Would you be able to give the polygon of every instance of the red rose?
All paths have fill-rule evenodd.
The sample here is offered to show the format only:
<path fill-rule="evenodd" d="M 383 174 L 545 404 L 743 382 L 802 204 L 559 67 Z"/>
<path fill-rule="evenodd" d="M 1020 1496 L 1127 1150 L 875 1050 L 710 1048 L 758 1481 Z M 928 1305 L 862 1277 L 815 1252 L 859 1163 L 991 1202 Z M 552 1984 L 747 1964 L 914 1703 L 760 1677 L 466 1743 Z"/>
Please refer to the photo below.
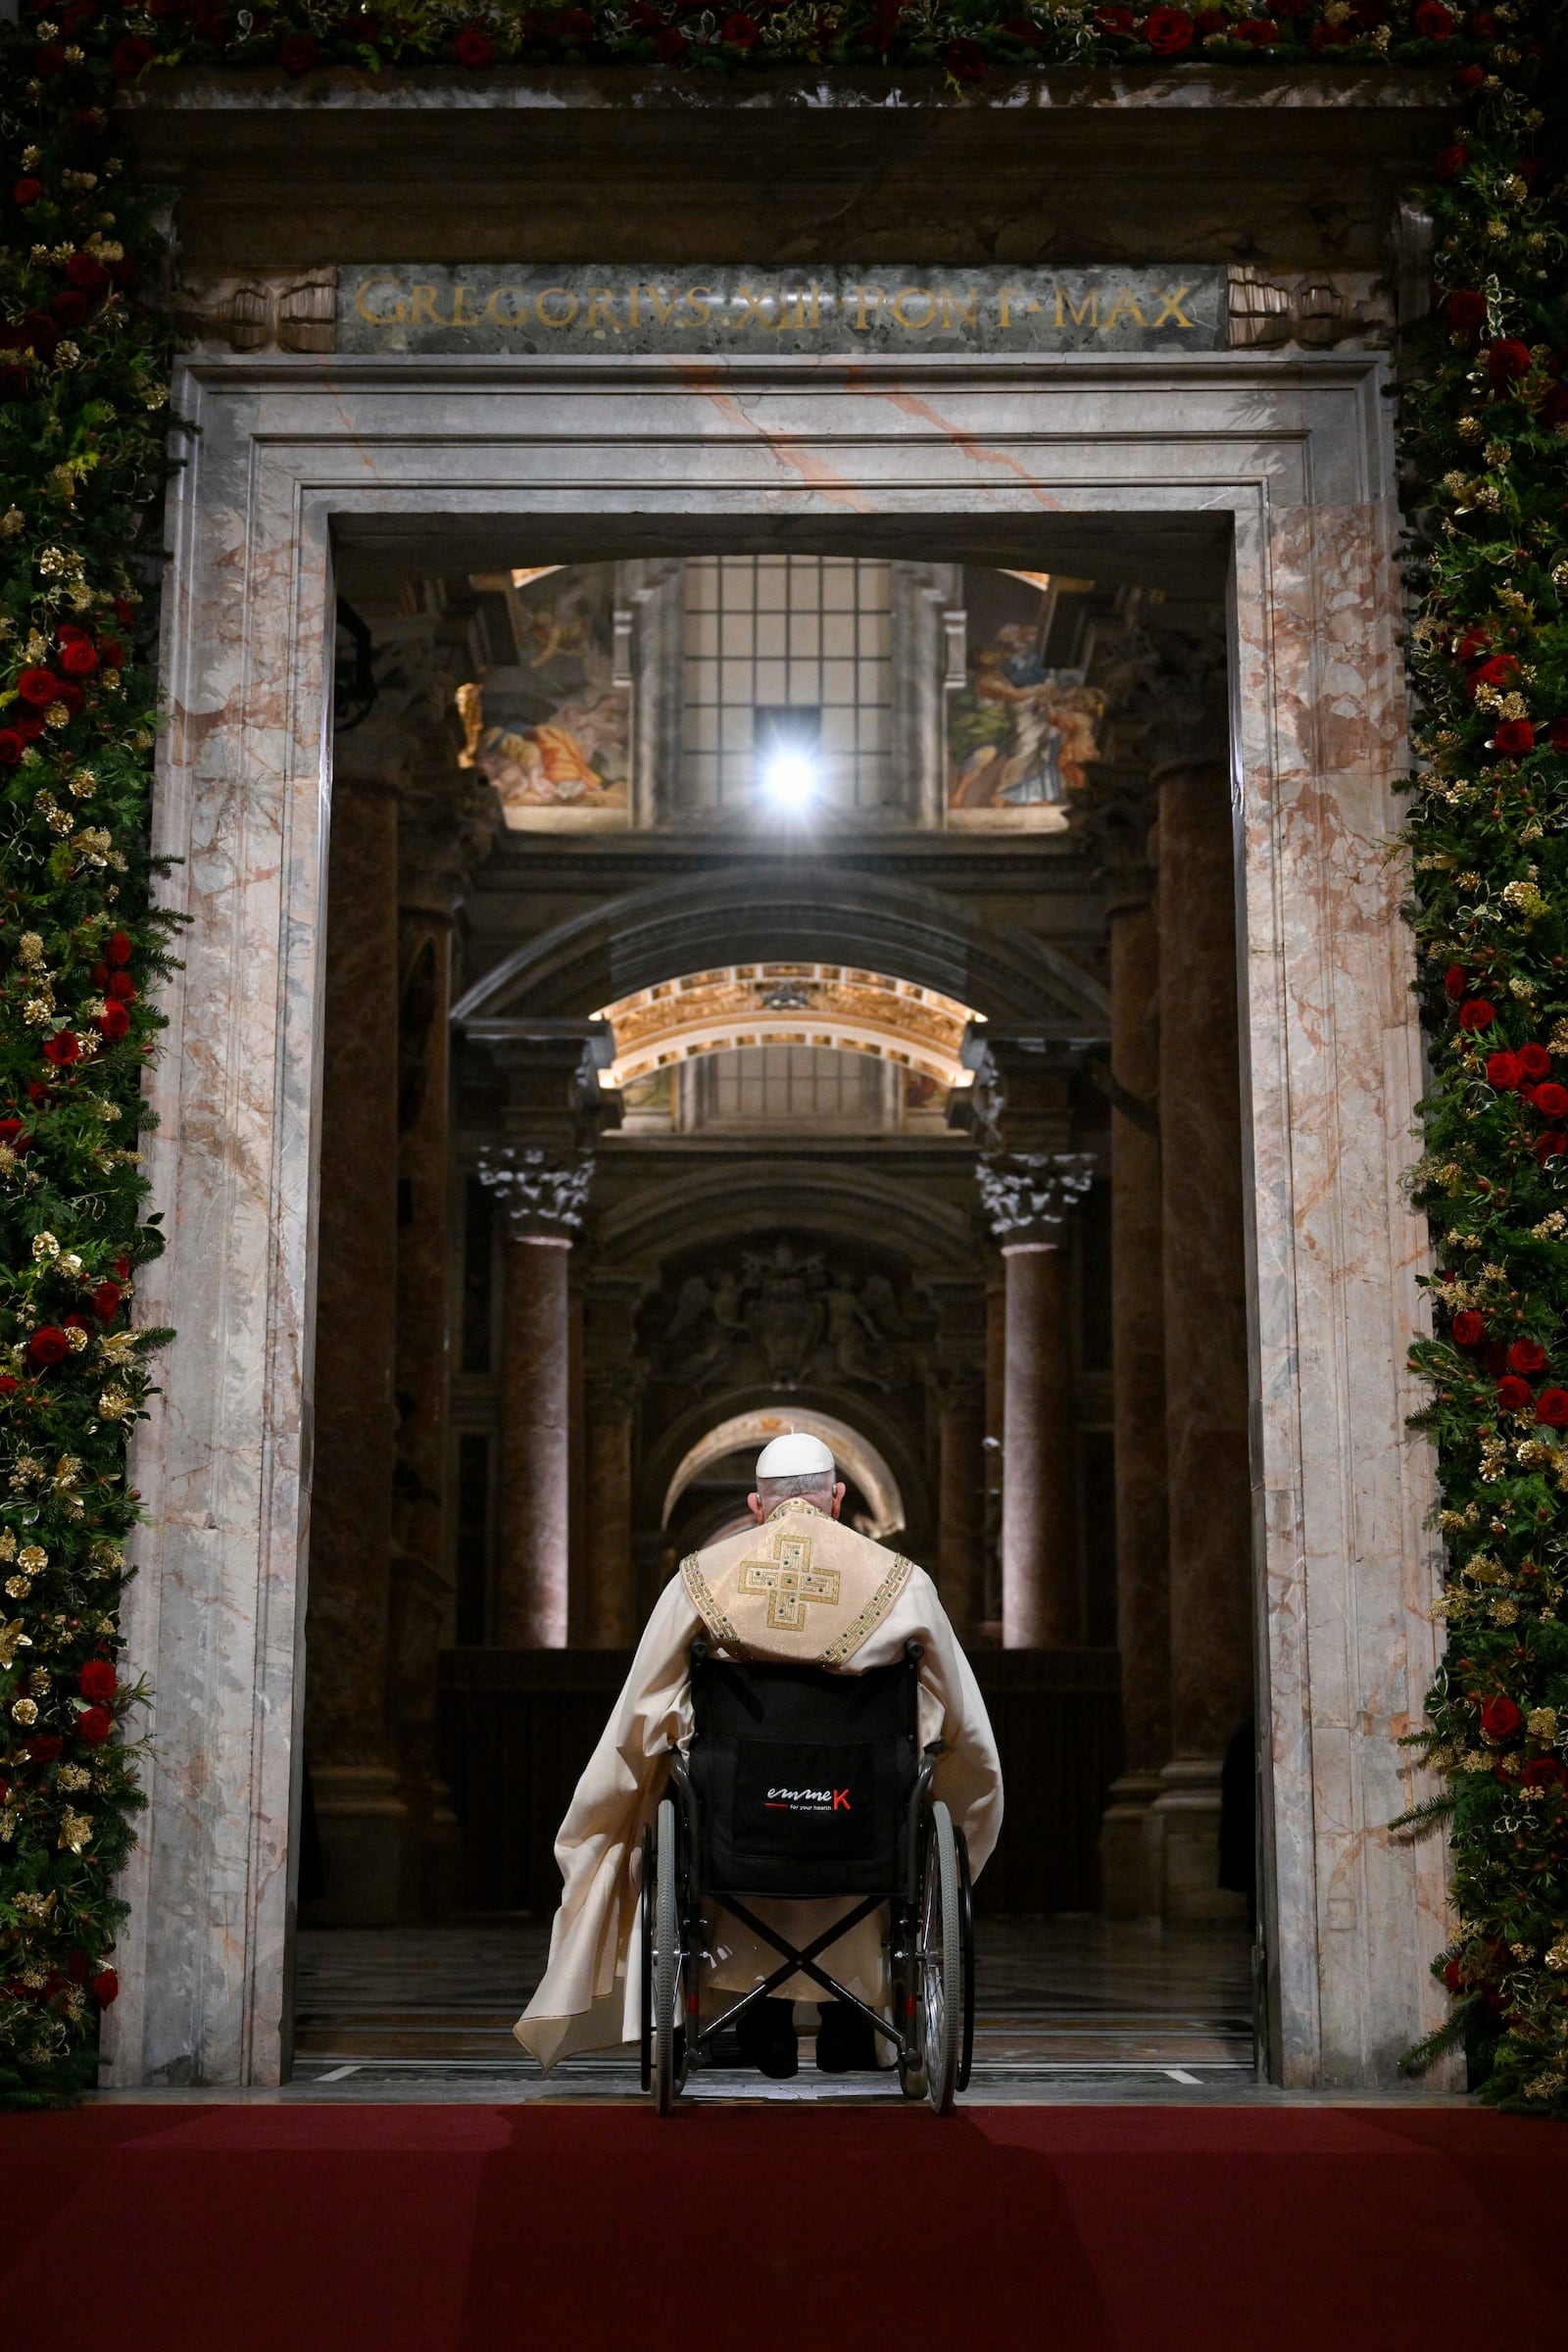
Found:
<path fill-rule="evenodd" d="M 65 1067 L 75 1062 L 80 1056 L 80 1042 L 75 1033 L 68 1029 L 63 1029 L 43 1042 L 42 1051 L 45 1058 L 57 1067 Z"/>
<path fill-rule="evenodd" d="M 1510 1050 L 1501 1050 L 1489 1056 L 1486 1063 L 1486 1073 L 1489 1083 L 1497 1091 L 1510 1091 L 1519 1084 L 1521 1069 L 1518 1057 Z"/>
<path fill-rule="evenodd" d="M 110 55 L 111 68 L 116 74 L 127 78 L 137 76 L 151 61 L 154 55 L 153 45 L 142 36 L 127 33 L 117 41 Z"/>
<path fill-rule="evenodd" d="M 1511 1371 L 1526 1376 L 1535 1376 L 1544 1369 L 1546 1362 L 1545 1352 L 1539 1343 L 1529 1338 L 1521 1338 L 1513 1343 L 1508 1351 L 1508 1361 Z"/>
<path fill-rule="evenodd" d="M 1468 164 L 1469 152 L 1463 144 L 1455 142 L 1440 151 L 1433 159 L 1431 169 L 1434 176 L 1441 180 L 1447 180 L 1457 175 Z"/>
<path fill-rule="evenodd" d="M 106 637 L 99 640 L 98 650 L 100 659 L 105 665 L 118 671 L 124 666 L 126 659 L 125 649 L 118 639 Z"/>
<path fill-rule="evenodd" d="M 121 1290 L 115 1282 L 106 1280 L 97 1286 L 92 1295 L 94 1310 L 101 1320 L 107 1322 L 112 1320 L 118 1311 L 121 1301 Z"/>
<path fill-rule="evenodd" d="M 592 41 L 594 33 L 594 21 L 590 10 L 579 8 L 569 8 L 560 12 L 551 22 L 550 29 L 562 42 L 584 46 Z"/>
<path fill-rule="evenodd" d="M 1095 25 L 1101 31 L 1106 34 L 1127 37 L 1131 36 L 1134 24 L 1133 10 L 1129 7 L 1118 5 L 1109 5 L 1097 8 L 1095 12 Z"/>
<path fill-rule="evenodd" d="M 309 72 L 315 64 L 318 55 L 316 41 L 308 34 L 296 33 L 288 36 L 279 43 L 277 54 L 278 62 L 285 72 L 294 77 Z"/>
<path fill-rule="evenodd" d="M 1515 381 L 1528 373 L 1532 364 L 1529 348 L 1518 338 L 1501 338 L 1489 346 L 1485 354 L 1488 372 L 1494 382 L 1500 384 Z"/>
<path fill-rule="evenodd" d="M 1522 1719 L 1520 1709 L 1514 1701 L 1505 1695 L 1497 1695 L 1486 1700 L 1481 1709 L 1482 1728 L 1488 1737 L 1500 1740 L 1512 1737 L 1519 1729 Z"/>
<path fill-rule="evenodd" d="M 1535 1091 L 1535 1105 L 1545 1118 L 1559 1120 L 1568 1115 L 1568 1089 L 1555 1082 L 1547 1082 L 1539 1085 Z"/>
<path fill-rule="evenodd" d="M 1226 26 L 1226 19 L 1222 10 L 1209 8 L 1198 11 L 1195 16 L 1196 29 L 1200 36 L 1206 37 L 1224 30 Z"/>
<path fill-rule="evenodd" d="M 17 691 L 24 701 L 37 708 L 46 708 L 56 699 L 60 682 L 47 667 L 29 666 L 22 670 L 17 679 Z"/>
<path fill-rule="evenodd" d="M 1470 627 L 1454 644 L 1452 649 L 1458 659 L 1467 662 L 1483 658 L 1491 642 L 1488 632 L 1478 627 Z M 1476 295 L 1475 300 L 1482 303 L 1482 298 Z M 1462 298 L 1449 297 L 1450 301 Z"/>
<path fill-rule="evenodd" d="M 107 2008 L 118 1998 L 120 1984 L 117 1973 L 111 1968 L 105 1968 L 92 1979 L 90 1989 L 100 2008 Z"/>
<path fill-rule="evenodd" d="M 1414 29 L 1423 38 L 1439 42 L 1447 40 L 1454 31 L 1454 19 L 1443 0 L 1421 0 L 1413 15 Z"/>
<path fill-rule="evenodd" d="M 760 38 L 760 28 L 754 17 L 738 13 L 725 18 L 721 29 L 721 40 L 726 44 L 749 52 Z"/>
<path fill-rule="evenodd" d="M 0 1396 L 8 1397 L 16 1394 L 20 1385 L 16 1379 L 9 1375 L 0 1375 Z"/>
<path fill-rule="evenodd" d="M 1536 1400 L 1536 1421 L 1542 1425 L 1557 1429 L 1568 1427 L 1568 1391 L 1560 1387 L 1550 1387 L 1542 1391 Z"/>
<path fill-rule="evenodd" d="M 24 1156 L 31 1148 L 32 1138 L 24 1129 L 21 1120 L 14 1117 L 0 1119 L 0 1141 L 8 1145 L 18 1156 Z"/>
<path fill-rule="evenodd" d="M 31 1761 L 43 1765 L 53 1762 L 59 1757 L 63 1747 L 63 1739 L 57 1734 L 37 1734 L 24 1742 L 25 1750 Z"/>
<path fill-rule="evenodd" d="M 102 1036 L 110 1042 L 116 1042 L 126 1036 L 130 1024 L 128 1010 L 122 1003 L 112 1001 L 106 1004 L 104 1012 L 98 1017 L 97 1026 Z"/>
<path fill-rule="evenodd" d="M 102 1746 L 110 1738 L 114 1728 L 114 1719 L 108 1709 L 100 1705 L 92 1705 L 76 1716 L 75 1728 L 78 1738 L 88 1746 Z"/>
<path fill-rule="evenodd" d="M 1446 1965 L 1443 1971 L 1442 1981 L 1450 1993 L 1457 1995 L 1466 1988 L 1459 1961 L 1451 1958 Z"/>
<path fill-rule="evenodd" d="M 75 289 L 68 288 L 55 295 L 50 304 L 51 314 L 62 329 L 74 329 L 83 324 L 89 314 L 89 306 L 86 297 Z"/>
<path fill-rule="evenodd" d="M 110 938 L 105 951 L 108 961 L 116 965 L 122 965 L 128 961 L 133 950 L 133 942 L 122 930 L 117 930 Z"/>
<path fill-rule="evenodd" d="M 11 766 L 19 763 L 25 748 L 25 740 L 15 728 L 0 729 L 0 765 Z"/>
<path fill-rule="evenodd" d="M 942 52 L 941 61 L 946 72 L 955 82 L 962 86 L 974 85 L 984 78 L 987 63 L 984 51 L 975 40 L 959 36 L 949 41 Z M 1111 13 L 1127 16 L 1130 30 L 1131 10 L 1118 10 L 1100 14 Z"/>
<path fill-rule="evenodd" d="M 1184 9 L 1166 6 L 1153 9 L 1143 25 L 1143 37 L 1156 55 L 1176 55 L 1191 47 L 1194 36 L 1193 20 Z"/>
<path fill-rule="evenodd" d="M 1521 757 L 1529 753 L 1535 746 L 1535 730 L 1531 721 L 1524 719 L 1507 719 L 1497 725 L 1494 739 L 1494 746 L 1497 751 L 1512 757 Z"/>
<path fill-rule="evenodd" d="M 1456 1345 L 1466 1348 L 1472 1348 L 1480 1344 L 1485 1335 L 1484 1319 L 1477 1310 L 1461 1310 L 1452 1317 L 1451 1334 Z"/>
<path fill-rule="evenodd" d="M 1509 655 L 1496 655 L 1477 664 L 1470 674 L 1469 684 L 1473 697 L 1482 686 L 1490 686 L 1501 690 L 1512 686 L 1517 680 L 1520 667 L 1516 659 Z"/>
<path fill-rule="evenodd" d="M 459 63 L 471 70 L 478 70 L 489 67 L 494 61 L 494 50 L 490 36 L 477 26 L 466 26 L 456 35 L 453 43 L 454 55 Z"/>
<path fill-rule="evenodd" d="M 1551 1057 L 1547 1051 L 1537 1042 L 1529 1042 L 1517 1050 L 1517 1056 L 1523 1076 L 1533 1081 L 1538 1081 L 1548 1076 L 1551 1068 Z"/>
<path fill-rule="evenodd" d="M 95 254 L 89 251 L 79 251 L 73 254 L 66 266 L 66 275 L 69 283 L 82 293 L 90 295 L 100 292 L 107 283 L 107 272 Z"/>
<path fill-rule="evenodd" d="M 114 597 L 113 602 L 116 616 L 122 625 L 128 628 L 133 625 L 135 615 L 133 603 L 118 592 Z"/>
<path fill-rule="evenodd" d="M 25 208 L 37 201 L 43 192 L 43 182 L 34 176 L 26 175 L 16 181 L 13 190 L 13 200 L 19 207 Z"/>
<path fill-rule="evenodd" d="M 1444 980 L 1445 994 L 1450 1002 L 1456 1003 L 1462 1000 L 1468 984 L 1468 976 L 1463 966 L 1451 963 L 1446 970 Z"/>
<path fill-rule="evenodd" d="M 1466 95 L 1480 87 L 1485 78 L 1485 72 L 1479 65 L 1470 64 L 1456 68 L 1452 79 L 1452 85 L 1458 95 Z"/>
<path fill-rule="evenodd" d="M 1461 1005 L 1458 1016 L 1460 1029 L 1467 1031 L 1481 1031 L 1491 1026 L 1494 1018 L 1494 1008 L 1488 1000 L 1477 998 Z"/>
<path fill-rule="evenodd" d="M 80 1694 L 91 1701 L 106 1702 L 113 1698 L 118 1688 L 118 1679 L 115 1667 L 109 1660 L 100 1658 L 88 1661 L 82 1668 L 76 1684 Z"/>
<path fill-rule="evenodd" d="M 83 639 L 72 641 L 63 648 L 60 657 L 62 667 L 71 675 L 78 678 L 90 676 L 98 667 L 98 656 L 91 644 Z"/>
<path fill-rule="evenodd" d="M 135 983 L 127 973 L 122 970 L 116 970 L 108 978 L 107 991 L 111 999 L 127 1004 L 134 1001 L 137 993 Z"/>
<path fill-rule="evenodd" d="M 1547 1160 L 1568 1152 L 1568 1133 L 1559 1130 L 1545 1132 L 1538 1137 L 1533 1148 L 1539 1163 L 1544 1166 Z"/>
<path fill-rule="evenodd" d="M 78 712 L 83 706 L 84 697 L 81 689 L 71 680 L 61 679 L 57 685 L 56 700 L 73 715 Z"/>
<path fill-rule="evenodd" d="M 1553 1788 L 1568 1792 L 1568 1770 L 1558 1758 L 1541 1757 L 1528 1763 L 1519 1776 L 1521 1788 Z"/>
<path fill-rule="evenodd" d="M 64 1331 L 52 1326 L 43 1326 L 34 1331 L 28 1343 L 27 1355 L 30 1364 L 41 1367 L 58 1364 L 69 1353 L 69 1344 Z"/>
<path fill-rule="evenodd" d="M 42 711 L 29 707 L 24 710 L 14 710 L 12 715 L 14 729 L 27 744 L 35 741 L 43 731 L 44 719 Z"/>
<path fill-rule="evenodd" d="M 1499 1411 L 1505 1413 L 1523 1410 L 1532 1402 L 1532 1393 L 1524 1380 L 1510 1374 L 1503 1377 L 1496 1385 L 1496 1403 Z"/>
<path fill-rule="evenodd" d="M 1255 48 L 1273 44 L 1279 39 L 1279 26 L 1267 19 L 1248 19 L 1237 24 L 1234 29 L 1236 37 Z"/>
<path fill-rule="evenodd" d="M 52 77 L 65 70 L 67 62 L 63 48 L 57 42 L 41 44 L 34 52 L 33 72 L 40 78 Z"/>
<path fill-rule="evenodd" d="M 674 25 L 661 28 L 653 36 L 653 47 L 656 58 L 661 62 L 673 63 L 685 55 L 688 46 L 685 35 Z"/>

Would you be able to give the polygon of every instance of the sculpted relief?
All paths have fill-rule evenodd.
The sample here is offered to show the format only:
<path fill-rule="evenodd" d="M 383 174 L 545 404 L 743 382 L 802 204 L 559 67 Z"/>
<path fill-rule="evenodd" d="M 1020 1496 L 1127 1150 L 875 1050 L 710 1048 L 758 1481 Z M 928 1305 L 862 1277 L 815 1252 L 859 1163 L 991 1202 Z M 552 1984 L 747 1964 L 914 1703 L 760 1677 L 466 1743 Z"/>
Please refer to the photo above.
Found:
<path fill-rule="evenodd" d="M 745 1251 L 685 1275 L 677 1283 L 671 1311 L 667 1294 L 654 1308 L 661 1324 L 652 1344 L 658 1378 L 706 1394 L 721 1384 L 740 1387 L 765 1382 L 782 1391 L 846 1383 L 886 1393 L 904 1388 L 916 1378 L 924 1318 L 885 1272 L 859 1270 L 781 1241 L 769 1251 Z"/>

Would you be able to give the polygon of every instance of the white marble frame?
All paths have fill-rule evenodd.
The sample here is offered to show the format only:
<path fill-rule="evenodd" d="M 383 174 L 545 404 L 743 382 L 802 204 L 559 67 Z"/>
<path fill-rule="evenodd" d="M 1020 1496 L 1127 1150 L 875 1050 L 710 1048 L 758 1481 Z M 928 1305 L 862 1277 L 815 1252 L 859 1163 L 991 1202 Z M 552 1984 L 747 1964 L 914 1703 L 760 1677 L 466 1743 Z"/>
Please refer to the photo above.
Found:
<path fill-rule="evenodd" d="M 1386 858 L 1402 741 L 1385 365 L 1372 354 L 857 364 L 526 361 L 200 360 L 179 369 L 173 411 L 193 426 L 172 497 L 157 849 L 182 859 L 169 892 L 193 914 L 156 1092 L 163 1124 L 150 1163 L 171 1248 L 143 1285 L 142 1314 L 180 1331 L 135 1466 L 150 1518 L 129 1608 L 130 1659 L 157 1687 L 149 1812 L 133 1866 L 109 2072 L 117 2083 L 272 2083 L 287 2068 L 291 1802 L 297 1803 L 319 1054 L 319 915 L 330 780 L 323 715 L 334 517 L 923 517 L 936 556 L 945 524 L 1068 514 L 1228 515 L 1234 526 L 1233 623 L 1249 1175 L 1252 1192 L 1253 1439 L 1262 1687 L 1274 1729 L 1269 1829 L 1274 2073 L 1291 2085 L 1392 2084 L 1397 2054 L 1441 2010 L 1427 1968 L 1444 1936 L 1444 1856 L 1388 1837 L 1410 1781 L 1397 1736 L 1416 1720 L 1434 1658 L 1430 1457 L 1404 1431 L 1422 1236 L 1402 1195 L 1419 1063 L 1396 866 Z"/>

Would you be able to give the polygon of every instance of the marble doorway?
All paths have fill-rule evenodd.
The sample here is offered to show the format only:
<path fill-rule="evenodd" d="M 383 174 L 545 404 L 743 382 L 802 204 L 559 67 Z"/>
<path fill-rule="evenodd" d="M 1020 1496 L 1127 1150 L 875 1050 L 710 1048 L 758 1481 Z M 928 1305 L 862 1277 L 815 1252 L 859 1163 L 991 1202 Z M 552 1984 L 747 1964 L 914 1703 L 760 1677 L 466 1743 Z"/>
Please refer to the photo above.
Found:
<path fill-rule="evenodd" d="M 170 708 L 154 828 L 193 920 L 157 1090 L 163 1125 L 152 1167 L 171 1247 L 146 1286 L 145 1311 L 181 1332 L 135 1469 L 149 1516 L 127 1632 L 157 1692 L 150 1816 L 125 1887 L 131 1902 L 110 2064 L 115 2082 L 273 2082 L 286 2071 L 303 1624 L 313 1424 L 323 861 L 331 782 L 327 725 L 334 553 L 353 542 L 407 554 L 460 527 L 472 547 L 526 524 L 542 554 L 727 543 L 941 552 L 1069 567 L 1091 534 L 1222 550 L 1228 584 L 1249 1269 L 1254 1556 L 1259 1686 L 1273 1752 L 1263 1806 L 1271 2062 L 1286 2085 L 1383 2084 L 1438 2008 L 1426 1965 L 1443 1940 L 1443 1859 L 1387 1836 L 1410 1791 L 1398 1737 L 1415 1715 L 1434 1656 L 1428 1462 L 1403 1433 L 1420 1238 L 1400 1192 L 1419 1065 L 1396 873 L 1384 856 L 1403 740 L 1396 666 L 1391 441 L 1375 354 L 970 363 L 564 364 L 518 360 L 201 360 L 181 368 L 173 407 L 197 428 L 173 494 L 164 672 Z"/>

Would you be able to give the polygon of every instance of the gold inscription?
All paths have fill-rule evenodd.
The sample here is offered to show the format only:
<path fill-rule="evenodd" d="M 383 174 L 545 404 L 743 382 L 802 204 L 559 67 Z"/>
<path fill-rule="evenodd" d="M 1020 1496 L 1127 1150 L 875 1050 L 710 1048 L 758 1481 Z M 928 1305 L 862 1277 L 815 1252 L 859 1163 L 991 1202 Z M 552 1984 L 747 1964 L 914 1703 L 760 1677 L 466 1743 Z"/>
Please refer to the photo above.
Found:
<path fill-rule="evenodd" d="M 364 277 L 353 295 L 354 315 L 372 329 L 520 329 L 532 323 L 559 334 L 573 329 L 600 339 L 653 326 L 661 330 L 704 329 L 717 322 L 729 333 L 814 335 L 828 329 L 859 336 L 916 337 L 934 332 L 979 342 L 990 329 L 1010 335 L 1038 316 L 1043 328 L 1110 336 L 1127 327 L 1174 337 L 1200 331 L 1191 310 L 1192 284 L 1092 287 L 1051 279 L 1034 294 L 1010 283 L 986 289 L 969 283 L 902 286 L 891 292 L 873 281 L 852 282 L 830 291 L 820 283 L 740 284 L 727 294 L 709 284 L 629 280 L 578 290 L 564 284 L 531 290 L 514 284 L 407 282 L 389 273 Z"/>

